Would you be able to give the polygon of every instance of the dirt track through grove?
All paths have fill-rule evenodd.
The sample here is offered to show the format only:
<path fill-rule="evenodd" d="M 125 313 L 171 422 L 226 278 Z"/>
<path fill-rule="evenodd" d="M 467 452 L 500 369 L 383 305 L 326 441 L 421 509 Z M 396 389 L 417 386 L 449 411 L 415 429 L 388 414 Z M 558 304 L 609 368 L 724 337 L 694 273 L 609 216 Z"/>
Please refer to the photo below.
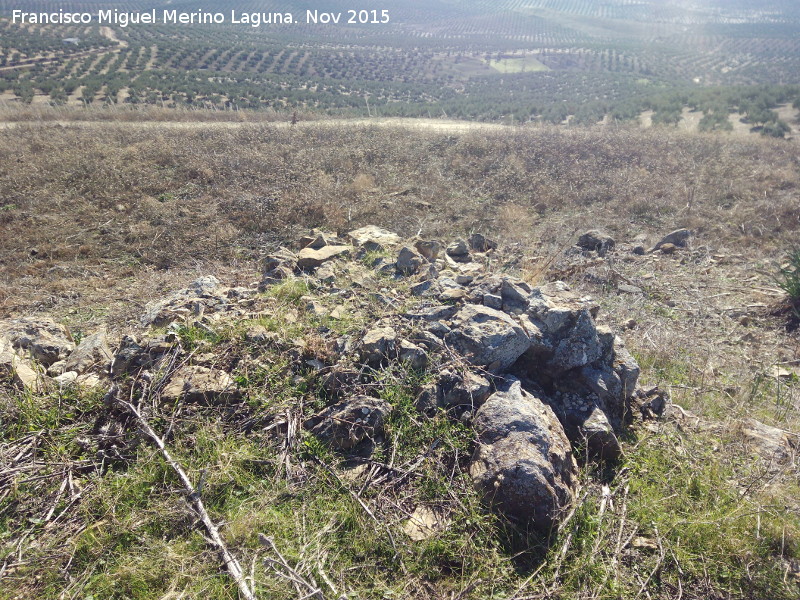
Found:
<path fill-rule="evenodd" d="M 292 126 L 288 121 L 220 121 L 216 122 L 192 121 L 109 121 L 48 120 L 39 121 L 0 121 L 0 129 L 12 129 L 28 127 L 115 128 L 119 127 L 186 129 L 231 129 L 267 125 L 283 128 Z M 510 131 L 520 126 L 465 121 L 401 118 L 374 118 L 372 119 L 337 119 L 299 122 L 294 126 L 299 128 L 318 127 L 358 126 L 395 127 L 411 128 L 421 130 L 432 130 L 443 132 L 462 133 L 472 131 Z"/>
<path fill-rule="evenodd" d="M 15 121 L 5 121 L 0 112 L 0 130 L 33 127 L 94 128 L 98 129 L 124 127 L 146 129 L 184 129 L 188 130 L 209 129 L 234 129 L 267 125 L 279 128 L 287 128 L 291 126 L 289 120 L 273 121 L 250 120 L 232 121 L 203 121 L 179 120 L 171 121 L 149 120 L 134 121 L 118 120 L 86 120 L 50 119 Z M 294 127 L 302 129 L 308 128 L 341 127 L 394 127 L 443 133 L 496 132 L 508 132 L 523 129 L 530 130 L 541 126 L 536 123 L 527 123 L 523 125 L 513 125 L 444 119 L 402 118 L 381 118 L 325 119 L 298 122 Z M 789 109 L 784 108 L 781 116 L 793 124 L 789 140 L 797 144 L 799 139 L 797 125 Z M 757 136 L 759 132 L 751 130 L 749 126 L 737 125 L 732 132 L 717 135 Z M 686 126 L 680 128 L 690 131 L 697 129 Z M 647 123 L 642 127 L 647 128 Z"/>

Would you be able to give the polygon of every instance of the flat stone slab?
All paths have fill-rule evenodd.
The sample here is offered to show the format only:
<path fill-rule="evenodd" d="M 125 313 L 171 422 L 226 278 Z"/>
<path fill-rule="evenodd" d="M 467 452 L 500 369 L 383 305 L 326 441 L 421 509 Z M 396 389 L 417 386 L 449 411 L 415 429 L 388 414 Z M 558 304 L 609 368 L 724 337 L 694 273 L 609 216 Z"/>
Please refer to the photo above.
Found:
<path fill-rule="evenodd" d="M 338 245 L 330 245 L 318 249 L 308 248 L 299 251 L 297 263 L 298 267 L 303 270 L 316 268 L 326 262 L 334 259 L 338 257 L 344 257 L 349 255 L 352 249 L 350 246 Z"/>

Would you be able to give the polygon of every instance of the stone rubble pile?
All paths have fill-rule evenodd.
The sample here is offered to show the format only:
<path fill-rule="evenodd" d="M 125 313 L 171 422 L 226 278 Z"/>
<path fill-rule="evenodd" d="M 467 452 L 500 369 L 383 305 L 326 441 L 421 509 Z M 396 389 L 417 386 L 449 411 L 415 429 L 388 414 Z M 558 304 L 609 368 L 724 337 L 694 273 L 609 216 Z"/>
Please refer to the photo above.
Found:
<path fill-rule="evenodd" d="M 350 279 L 377 282 L 367 293 L 384 308 L 382 316 L 360 334 L 332 341 L 333 361 L 307 361 L 319 371 L 328 406 L 306 421 L 303 427 L 339 451 L 378 441 L 393 407 L 358 387 L 371 370 L 398 360 L 419 371 L 437 365 L 436 378 L 420 391 L 415 404 L 422 416 L 442 411 L 475 427 L 477 442 L 469 473 L 487 504 L 513 519 L 545 532 L 559 523 L 571 506 L 580 485 L 575 455 L 611 460 L 621 457 L 620 434 L 635 416 L 660 414 L 668 400 L 658 389 L 642 390 L 638 385 L 640 369 L 618 336 L 595 322 L 599 306 L 559 281 L 539 286 L 490 270 L 497 244 L 479 233 L 449 242 L 417 238 L 409 240 L 372 225 L 339 236 L 315 230 L 299 240 L 294 248 L 280 248 L 264 258 L 260 289 L 223 287 L 214 276 L 203 277 L 168 297 L 148 304 L 140 320 L 143 327 L 166 328 L 166 333 L 124 336 L 112 352 L 103 333 L 86 336 L 76 345 L 66 328 L 48 319 L 18 319 L 0 323 L 0 375 L 7 374 L 14 385 L 31 389 L 54 384 L 102 385 L 111 380 L 134 376 L 156 385 L 154 373 L 167 372 L 171 375 L 156 390 L 162 399 L 210 404 L 239 402 L 243 395 L 230 371 L 211 360 L 179 361 L 182 352 L 175 326 L 184 323 L 213 332 L 217 322 L 248 319 L 262 292 L 283 281 L 302 277 L 322 294 L 346 297 L 364 292 L 337 287 L 344 271 Z M 600 232 L 586 232 L 577 243 L 581 250 L 605 254 L 615 248 L 614 240 Z M 245 336 L 250 343 L 274 344 L 273 333 L 252 326 Z M 301 299 L 309 312 L 328 315 L 327 309 L 312 295 Z M 688 236 L 674 232 L 665 243 L 685 243 Z"/>

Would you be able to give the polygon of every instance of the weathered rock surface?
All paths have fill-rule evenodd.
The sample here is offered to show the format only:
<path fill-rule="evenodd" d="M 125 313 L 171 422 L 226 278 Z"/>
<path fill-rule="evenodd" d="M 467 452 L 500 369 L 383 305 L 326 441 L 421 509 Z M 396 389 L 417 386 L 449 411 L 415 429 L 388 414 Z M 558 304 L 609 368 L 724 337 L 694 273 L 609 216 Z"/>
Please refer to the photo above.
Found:
<path fill-rule="evenodd" d="M 428 363 L 428 357 L 426 352 L 417 345 L 405 340 L 400 342 L 398 349 L 398 357 L 400 361 L 406 363 L 414 369 L 424 369 Z"/>
<path fill-rule="evenodd" d="M 377 249 L 380 247 L 384 248 L 388 246 L 392 246 L 400 243 L 401 239 L 397 234 L 382 228 L 370 225 L 349 232 L 347 236 L 353 243 L 356 247 L 372 246 L 367 248 L 368 250 Z"/>
<path fill-rule="evenodd" d="M 430 262 L 433 262 L 437 260 L 442 250 L 442 243 L 436 240 L 419 240 L 415 242 L 415 248 L 420 255 Z"/>
<path fill-rule="evenodd" d="M 297 267 L 297 255 L 288 249 L 281 247 L 265 257 L 262 264 L 263 272 L 263 279 L 260 285 L 262 289 L 272 284 L 291 277 L 294 271 Z"/>
<path fill-rule="evenodd" d="M 166 298 L 148 303 L 145 307 L 145 311 L 140 319 L 142 326 L 163 326 L 177 320 L 193 315 L 199 317 L 204 314 L 219 313 L 231 311 L 235 308 L 234 301 L 238 301 L 241 294 L 250 292 L 236 288 L 224 288 L 215 276 L 204 276 L 194 281 L 186 288 L 175 292 Z"/>
<path fill-rule="evenodd" d="M 379 314 L 360 339 L 352 333 L 335 333 L 328 321 L 317 327 L 324 344 L 308 344 L 303 340 L 284 340 L 255 324 L 248 329 L 244 339 L 255 349 L 257 345 L 280 344 L 304 368 L 311 366 L 318 374 L 321 401 L 336 402 L 307 421 L 303 426 L 338 450 L 350 450 L 366 440 L 380 438 L 391 405 L 370 395 L 376 384 L 373 370 L 398 360 L 420 370 L 432 363 L 439 367 L 438 377 L 418 392 L 416 407 L 430 418 L 443 410 L 447 417 L 476 425 L 479 442 L 469 473 L 489 504 L 510 517 L 545 531 L 557 524 L 573 501 L 578 477 L 572 453 L 579 450 L 594 458 L 613 461 L 621 456 L 620 434 L 633 415 L 658 414 L 660 396 L 638 388 L 639 366 L 611 330 L 594 322 L 600 307 L 560 282 L 534 287 L 519 279 L 490 272 L 495 243 L 478 233 L 447 246 L 439 241 L 414 239 L 404 244 L 396 234 L 371 226 L 348 233 L 346 242 L 315 230 L 292 246 L 302 248 L 297 254 L 281 248 L 264 260 L 263 290 L 282 278 L 301 275 L 311 283 L 309 292 L 287 310 L 286 320 L 326 315 L 336 320 L 347 314 Z M 197 327 L 213 327 L 217 312 L 232 315 L 248 290 L 233 295 L 213 278 L 205 278 L 148 309 L 153 324 L 181 318 Z M 162 390 L 163 398 L 212 403 L 239 397 L 232 376 L 217 369 L 213 355 L 192 354 L 193 365 L 180 368 Z M 159 369 L 169 369 L 183 353 L 175 333 L 138 343 L 134 338 L 124 338 L 112 364 L 112 377 L 138 373 L 148 383 Z M 581 236 L 580 247 L 602 254 L 614 247 L 614 239 L 594 230 Z M 248 315 L 255 319 L 283 305 L 275 299 L 258 304 L 251 294 Z M 74 352 L 75 362 L 63 365 L 56 374 L 71 381 L 83 363 Z M 390 288 L 378 274 L 395 279 L 406 278 L 407 285 Z M 575 247 L 571 250 L 582 260 L 601 262 Z M 366 266 L 362 259 L 377 249 L 381 255 Z M 400 307 L 411 300 L 414 307 L 403 313 Z M 369 288 L 361 299 L 356 288 Z M 352 255 L 352 262 L 334 260 Z M 330 302 L 322 302 L 322 294 L 329 294 Z"/>
<path fill-rule="evenodd" d="M 446 255 L 453 257 L 461 257 L 465 256 L 469 254 L 469 249 L 466 241 L 459 238 L 447 246 L 446 251 Z"/>
<path fill-rule="evenodd" d="M 320 438 L 327 442 L 332 448 L 339 450 L 348 450 L 368 438 L 372 439 L 383 433 L 384 424 L 386 419 L 393 409 L 386 401 L 366 396 L 358 396 L 347 401 L 338 403 L 327 408 L 317 415 L 305 422 L 304 427 Z"/>
<path fill-rule="evenodd" d="M 618 460 L 622 454 L 622 449 L 618 439 L 605 413 L 596 406 L 591 409 L 588 417 L 578 425 L 578 437 L 582 438 L 591 457 L 606 460 Z"/>
<path fill-rule="evenodd" d="M 105 366 L 111 361 L 112 355 L 110 348 L 108 346 L 105 332 L 97 332 L 82 339 L 75 350 L 69 355 L 64 366 L 64 371 L 74 371 L 80 374 L 95 366 Z"/>
<path fill-rule="evenodd" d="M 662 238 L 659 242 L 655 244 L 651 250 L 653 252 L 660 249 L 667 244 L 677 247 L 685 247 L 688 240 L 693 233 L 689 230 L 684 228 L 673 231 Z"/>
<path fill-rule="evenodd" d="M 487 503 L 510 518 L 529 525 L 542 532 L 547 532 L 560 522 L 573 501 L 577 486 L 577 467 L 572 455 L 572 449 L 560 423 L 549 407 L 537 398 L 523 390 L 519 381 L 512 380 L 492 395 L 477 412 L 473 423 L 480 439 L 469 471 L 475 485 Z"/>
<path fill-rule="evenodd" d="M 464 406 L 474 410 L 482 405 L 492 393 L 492 386 L 488 379 L 479 374 L 468 371 L 445 370 L 441 374 L 437 384 L 440 398 L 439 405 L 444 408 L 451 408 L 455 406 Z"/>
<path fill-rule="evenodd" d="M 306 270 L 314 269 L 326 262 L 334 259 L 344 257 L 349 255 L 352 249 L 350 246 L 342 245 L 332 245 L 322 247 L 318 249 L 309 248 L 305 248 L 298 253 L 297 265 L 299 269 Z"/>
<path fill-rule="evenodd" d="M 449 411 L 451 415 L 458 416 L 465 412 L 471 412 L 483 404 L 493 391 L 493 387 L 488 379 L 476 373 L 459 369 L 449 368 L 442 370 L 437 381 L 424 387 L 420 392 L 416 400 L 415 407 L 422 413 L 432 417 L 439 409 Z"/>
<path fill-rule="evenodd" d="M 474 365 L 487 367 L 497 371 L 504 370 L 511 366 L 530 346 L 530 339 L 521 326 L 505 313 L 488 307 L 476 305 L 465 305 L 453 318 L 451 329 L 445 339 L 446 343 Z"/>
<path fill-rule="evenodd" d="M 311 231 L 308 235 L 301 237 L 297 242 L 297 246 L 301 249 L 308 248 L 315 249 L 319 249 L 325 246 L 334 245 L 341 245 L 341 241 L 334 235 L 316 229 Z"/>
<path fill-rule="evenodd" d="M 596 230 L 590 230 L 581 235 L 578 240 L 577 245 L 581 248 L 588 251 L 596 251 L 601 256 L 605 256 L 609 251 L 613 249 L 616 243 L 612 237 L 602 231 Z"/>
<path fill-rule="evenodd" d="M 67 371 L 53 378 L 54 382 L 61 386 L 67 386 L 72 384 L 76 382 L 78 378 L 79 374 L 75 371 Z"/>
<path fill-rule="evenodd" d="M 568 295 L 568 288 L 562 284 L 561 286 L 550 285 L 535 289 L 529 297 L 529 307 L 527 314 L 536 330 L 532 335 L 533 341 L 530 351 L 537 359 L 543 362 L 542 367 L 555 377 L 566 371 L 589 364 L 599 359 L 603 351 L 593 319 L 591 306 L 588 301 Z"/>
<path fill-rule="evenodd" d="M 378 327 L 368 331 L 362 339 L 361 350 L 361 356 L 364 361 L 369 364 L 377 364 L 388 358 L 396 353 L 397 335 L 396 331 L 390 327 Z"/>
<path fill-rule="evenodd" d="M 797 459 L 800 448 L 800 435 L 790 433 L 784 430 L 764 424 L 754 419 L 746 419 L 740 426 L 740 431 L 745 442 L 752 450 L 756 454 L 766 461 L 774 461 L 780 465 Z"/>
<path fill-rule="evenodd" d="M 502 302 L 502 310 L 509 314 L 519 314 L 524 312 L 528 309 L 530 302 L 529 297 L 531 290 L 529 286 L 523 282 L 517 282 L 515 283 L 504 277 L 500 289 L 500 294 Z"/>
<path fill-rule="evenodd" d="M 186 366 L 181 368 L 171 377 L 169 382 L 160 393 L 163 400 L 173 401 L 182 397 L 188 402 L 196 402 L 221 403 L 235 399 L 240 395 L 236 384 L 229 374 L 221 370 L 199 366 Z"/>
<path fill-rule="evenodd" d="M 405 246 L 400 249 L 396 263 L 397 269 L 405 276 L 416 274 L 424 263 L 425 259 L 409 247 Z"/>
<path fill-rule="evenodd" d="M 179 349 L 176 341 L 168 341 L 166 336 L 156 336 L 145 341 L 140 344 L 135 337 L 128 335 L 123 337 L 118 348 L 114 354 L 111 366 L 111 378 L 129 374 L 135 375 L 142 370 L 159 367 L 168 355 Z"/>
<path fill-rule="evenodd" d="M 49 366 L 58 361 L 64 359 L 76 348 L 66 327 L 49 318 L 40 318 L 26 317 L 17 319 L 0 322 L 0 337 L 5 337 L 14 349 L 24 351 L 37 361 L 45 366 Z"/>
<path fill-rule="evenodd" d="M 446 529 L 450 525 L 450 520 L 445 511 L 435 507 L 421 505 L 416 507 L 412 514 L 403 526 L 403 530 L 413 541 L 422 541 L 427 539 Z"/>
<path fill-rule="evenodd" d="M 497 242 L 489 239 L 480 233 L 472 233 L 468 239 L 468 244 L 471 250 L 475 252 L 482 253 L 488 252 L 497 248 Z"/>
<path fill-rule="evenodd" d="M 45 380 L 35 369 L 31 363 L 25 360 L 16 353 L 10 341 L 0 336 L 0 378 L 6 379 L 10 380 L 13 385 L 21 389 L 35 392 L 41 390 Z"/>

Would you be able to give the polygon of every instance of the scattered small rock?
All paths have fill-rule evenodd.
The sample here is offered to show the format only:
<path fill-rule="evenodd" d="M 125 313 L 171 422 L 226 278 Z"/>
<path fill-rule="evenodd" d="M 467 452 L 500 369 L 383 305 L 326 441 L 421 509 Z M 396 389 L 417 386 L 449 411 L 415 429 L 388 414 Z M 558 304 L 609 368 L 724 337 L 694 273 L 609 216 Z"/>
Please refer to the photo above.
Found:
<path fill-rule="evenodd" d="M 0 336 L 0 378 L 6 378 L 10 380 L 12 384 L 19 388 L 29 391 L 37 392 L 42 390 L 44 385 L 45 379 L 37 372 L 32 364 L 22 358 L 15 352 L 11 342 Z"/>
<path fill-rule="evenodd" d="M 397 333 L 392 327 L 379 327 L 369 330 L 362 339 L 361 350 L 361 356 L 364 361 L 369 364 L 378 364 L 394 355 L 396 351 Z"/>
<path fill-rule="evenodd" d="M 383 249 L 400 243 L 401 239 L 397 234 L 382 228 L 370 225 L 349 232 L 347 236 L 356 247 L 372 246 L 369 250 Z"/>
<path fill-rule="evenodd" d="M 330 245 L 319 248 L 321 249 L 305 248 L 298 253 L 297 266 L 302 270 L 313 270 L 328 261 L 338 258 L 342 258 L 348 256 L 352 249 L 350 246 L 340 245 Z"/>
<path fill-rule="evenodd" d="M 0 322 L 0 337 L 5 337 L 14 349 L 27 352 L 32 358 L 47 367 L 60 360 L 66 359 L 69 354 L 76 348 L 66 327 L 49 318 L 40 318 L 26 317 L 23 318 Z"/>
<path fill-rule="evenodd" d="M 578 240 L 577 245 L 581 248 L 588 251 L 596 251 L 599 256 L 604 256 L 615 247 L 616 242 L 612 237 L 605 233 L 598 230 L 590 230 L 581 235 Z"/>
<path fill-rule="evenodd" d="M 383 433 L 385 420 L 392 411 L 391 405 L 383 400 L 366 396 L 358 396 L 347 401 L 341 402 L 329 407 L 304 423 L 304 427 L 316 436 L 323 440 L 336 450 L 349 450 L 366 439 L 373 439 Z"/>
<path fill-rule="evenodd" d="M 408 246 L 403 246 L 399 252 L 396 264 L 398 270 L 404 275 L 409 276 L 417 273 L 425 261 L 423 257 L 418 254 Z"/>
<path fill-rule="evenodd" d="M 618 284 L 618 289 L 620 292 L 632 294 L 642 294 L 643 290 L 636 286 L 624 283 Z"/>
<path fill-rule="evenodd" d="M 469 253 L 468 247 L 466 241 L 460 238 L 447 246 L 446 250 L 446 254 L 451 257 L 463 257 L 468 255 Z"/>
<path fill-rule="evenodd" d="M 669 244 L 673 245 L 676 247 L 685 247 L 688 240 L 692 234 L 691 230 L 685 229 L 679 229 L 672 232 L 663 237 L 651 250 L 651 252 L 661 249 L 664 245 Z"/>
<path fill-rule="evenodd" d="M 214 369 L 201 366 L 186 366 L 181 368 L 170 378 L 169 382 L 161 392 L 162 400 L 173 401 L 183 398 L 188 402 L 209 403 L 222 403 L 239 398 L 239 391 L 234 381 L 229 374 L 219 369 Z"/>
<path fill-rule="evenodd" d="M 418 346 L 408 341 L 404 340 L 400 342 L 398 350 L 398 357 L 401 362 L 405 362 L 414 369 L 420 370 L 425 368 L 428 363 L 428 357 L 426 352 Z"/>
<path fill-rule="evenodd" d="M 436 240 L 419 240 L 415 242 L 415 247 L 418 253 L 431 263 L 435 262 L 442 250 L 442 244 Z"/>
<path fill-rule="evenodd" d="M 403 530 L 409 538 L 415 541 L 423 541 L 431 537 L 444 530 L 449 526 L 450 520 L 444 512 L 434 507 L 419 505 L 415 509 L 410 517 L 403 526 Z"/>
<path fill-rule="evenodd" d="M 480 253 L 485 253 L 497 248 L 497 242 L 489 239 L 480 233 L 474 233 L 469 237 L 468 242 L 469 246 L 472 251 Z"/>
<path fill-rule="evenodd" d="M 112 357 L 111 351 L 107 344 L 106 334 L 103 332 L 97 332 L 82 339 L 76 349 L 70 354 L 65 363 L 64 368 L 65 371 L 74 371 L 80 374 L 97 365 L 107 366 L 110 362 Z"/>

